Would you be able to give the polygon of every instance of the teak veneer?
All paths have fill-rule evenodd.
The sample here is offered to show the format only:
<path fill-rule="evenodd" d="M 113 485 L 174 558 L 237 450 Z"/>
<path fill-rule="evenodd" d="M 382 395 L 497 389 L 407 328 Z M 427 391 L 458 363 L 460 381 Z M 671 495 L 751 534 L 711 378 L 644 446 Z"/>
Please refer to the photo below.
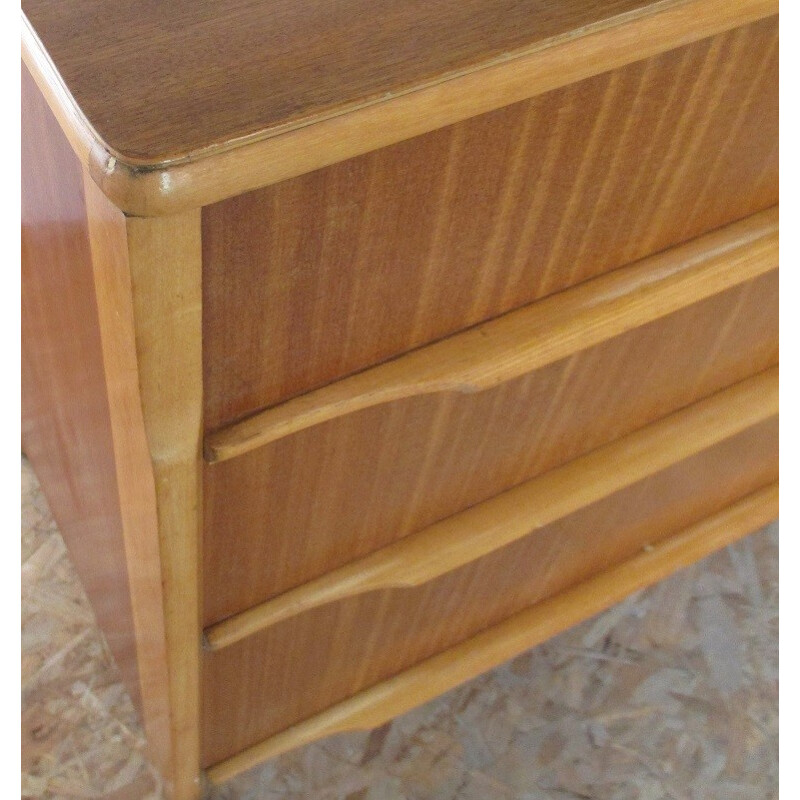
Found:
<path fill-rule="evenodd" d="M 205 457 L 210 463 L 234 458 L 290 434 L 374 406 L 421 395 L 452 392 L 469 394 L 492 388 L 587 349 L 773 270 L 778 262 L 778 210 L 770 210 L 629 267 L 625 267 L 531 305 L 273 407 L 205 437 Z"/>
<path fill-rule="evenodd" d="M 778 26 L 775 0 L 573 0 L 503 4 L 495 0 L 308 3 L 250 0 L 229 4 L 24 0 L 22 30 L 23 441 L 135 704 L 170 798 L 196 800 L 205 786 L 321 736 L 376 725 L 453 687 L 765 523 L 777 515 L 777 68 Z"/>
<path fill-rule="evenodd" d="M 235 15 L 222 16 L 213 5 L 192 3 L 155 7 L 141 2 L 109 5 L 96 0 L 60 4 L 54 0 L 26 0 L 22 53 L 89 173 L 121 210 L 141 215 L 170 213 L 211 203 L 326 166 L 731 29 L 777 14 L 776 0 L 613 0 L 571 0 L 556 7 L 527 1 L 507 24 L 498 25 L 498 9 L 493 0 L 437 3 L 404 2 L 377 46 L 360 24 L 370 19 L 386 31 L 388 18 L 371 4 L 365 13 L 359 0 L 350 0 L 339 14 L 318 16 L 320 51 L 310 53 L 304 41 L 308 33 L 296 5 L 285 0 L 248 0 Z M 295 83 L 299 73 L 318 83 L 322 65 L 332 70 L 334 92 L 327 110 L 313 96 L 296 106 L 305 89 Z M 276 79 L 270 49 L 262 48 L 266 25 L 269 39 L 303 41 L 278 64 L 287 80 Z M 417 42 L 433 16 L 440 34 L 433 64 Z M 283 112 L 261 98 L 287 85 L 293 104 Z M 162 147 L 141 146 L 164 123 L 168 125 Z M 447 52 L 457 30 L 468 55 Z M 100 49 L 81 41 L 80 30 L 110 44 Z M 108 125 L 110 106 L 125 137 L 119 141 Z M 341 55 L 361 51 L 367 56 L 359 65 Z M 94 19 L 101 28 L 75 26 L 75 19 Z M 412 66 L 403 76 L 404 49 Z M 344 95 L 337 76 L 352 87 Z M 247 53 L 247 70 L 240 68 L 240 56 Z M 369 86 L 376 76 L 386 88 Z M 198 92 L 185 93 L 185 86 L 198 86 Z M 124 81 L 125 92 L 118 91 L 115 81 Z M 253 115 L 254 99 L 262 113 Z M 196 129 L 203 138 L 191 140 Z"/>
<path fill-rule="evenodd" d="M 778 380 L 777 367 L 619 439 L 433 525 L 266 602 L 209 627 L 204 633 L 210 650 L 221 649 L 259 631 L 309 609 L 358 594 L 381 589 L 418 586 L 506 546 L 532 531 L 606 497 L 778 413 Z"/>
<path fill-rule="evenodd" d="M 774 519 L 778 512 L 778 486 L 773 484 L 746 497 L 724 510 L 674 535 L 668 539 L 576 586 L 515 615 L 504 622 L 438 655 L 422 661 L 416 666 L 351 697 L 308 719 L 209 768 L 207 774 L 213 783 L 219 784 L 239 773 L 301 744 L 340 732 L 372 728 L 471 679 L 649 585 L 721 548 Z"/>
<path fill-rule="evenodd" d="M 205 425 L 208 431 L 627 264 L 657 253 L 775 204 L 777 195 L 777 46 L 775 25 L 765 22 L 673 50 L 396 145 L 203 208 L 204 380 Z"/>

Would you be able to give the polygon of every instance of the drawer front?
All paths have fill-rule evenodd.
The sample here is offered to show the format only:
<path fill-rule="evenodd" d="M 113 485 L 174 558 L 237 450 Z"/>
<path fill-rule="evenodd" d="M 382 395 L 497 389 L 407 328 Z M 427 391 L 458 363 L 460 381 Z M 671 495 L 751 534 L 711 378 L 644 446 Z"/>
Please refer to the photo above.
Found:
<path fill-rule="evenodd" d="M 777 418 L 771 417 L 703 451 L 536 531 L 511 545 L 417 587 L 377 591 L 331 603 L 280 622 L 223 649 L 205 654 L 203 667 L 204 763 L 212 765 L 458 642 L 528 606 L 590 576 L 774 481 L 777 475 Z"/>
<path fill-rule="evenodd" d="M 414 396 L 348 414 L 298 432 L 231 459 L 205 466 L 204 559 L 204 625 L 212 624 L 494 495 L 777 363 L 777 272 L 773 271 L 489 390 L 467 394 L 449 393 Z"/>
<path fill-rule="evenodd" d="M 665 248 L 777 203 L 777 22 L 773 19 L 753 24 L 425 135 L 203 209 L 204 394 L 206 430 L 212 430 L 248 414 Z"/>

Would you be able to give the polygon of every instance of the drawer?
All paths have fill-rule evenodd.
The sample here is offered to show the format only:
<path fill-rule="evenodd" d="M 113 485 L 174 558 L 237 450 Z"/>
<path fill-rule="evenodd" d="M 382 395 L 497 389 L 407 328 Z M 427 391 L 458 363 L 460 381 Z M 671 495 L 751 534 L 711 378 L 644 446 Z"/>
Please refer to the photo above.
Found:
<path fill-rule="evenodd" d="M 670 466 L 546 525 L 536 525 L 542 509 L 528 507 L 530 533 L 518 541 L 420 585 L 386 589 L 348 597 L 291 616 L 204 656 L 204 762 L 212 765 L 317 713 L 501 621 L 524 608 L 584 580 L 776 480 L 777 472 L 777 418 L 768 416 L 743 430 Z M 690 420 L 694 407 L 667 418 L 678 420 L 669 432 L 689 439 L 745 412 L 765 391 L 777 397 L 777 379 L 762 380 L 762 385 L 751 388 L 746 402 L 734 397 L 741 384 L 704 401 L 717 417 Z M 637 448 L 658 449 L 638 431 L 604 457 L 607 473 L 621 468 L 620 452 Z M 479 505 L 463 514 L 465 532 L 481 518 Z M 504 513 L 496 498 L 490 518 L 502 518 Z M 754 419 L 769 413 L 769 407 L 758 412 Z"/>
<path fill-rule="evenodd" d="M 289 403 L 253 423 L 206 440 L 210 457 L 233 456 L 205 466 L 204 557 L 204 625 L 212 624 L 501 492 L 778 362 L 776 214 L 767 212 L 672 251 L 602 277 L 386 365 Z M 707 283 L 714 273 L 721 283 Z M 410 375 L 404 384 L 396 374 Z"/>
<path fill-rule="evenodd" d="M 777 117 L 777 23 L 774 19 L 752 24 L 308 174 L 206 207 L 202 211 L 205 430 L 212 430 L 274 404 L 769 207 L 778 202 Z"/>

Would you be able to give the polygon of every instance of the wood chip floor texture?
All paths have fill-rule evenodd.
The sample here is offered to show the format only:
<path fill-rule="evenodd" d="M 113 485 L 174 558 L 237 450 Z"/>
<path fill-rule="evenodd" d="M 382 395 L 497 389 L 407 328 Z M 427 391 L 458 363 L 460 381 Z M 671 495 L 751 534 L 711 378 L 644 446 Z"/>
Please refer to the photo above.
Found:
<path fill-rule="evenodd" d="M 238 777 L 213 793 L 211 800 L 663 800 L 769 800 L 777 797 L 778 725 L 778 536 L 777 523 L 432 702 L 371 732 L 342 735 L 299 749 Z M 159 778 L 146 760 L 142 731 L 29 464 L 22 459 L 22 696 L 23 796 L 34 798 L 103 798 L 109 800 L 158 800 L 162 795 Z"/>

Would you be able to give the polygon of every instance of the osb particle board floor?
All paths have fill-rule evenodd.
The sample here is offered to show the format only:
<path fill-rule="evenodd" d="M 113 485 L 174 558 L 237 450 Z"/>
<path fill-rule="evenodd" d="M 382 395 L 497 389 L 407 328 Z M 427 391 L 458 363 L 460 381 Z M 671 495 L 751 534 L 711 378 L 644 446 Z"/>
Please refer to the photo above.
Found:
<path fill-rule="evenodd" d="M 575 800 L 766 800 L 777 797 L 778 601 L 777 576 L 778 526 L 773 525 L 437 700 L 370 733 L 344 735 L 295 751 L 238 778 L 213 794 L 213 800 Z M 23 458 L 22 501 L 23 796 L 39 798 L 106 798 L 110 800 L 156 800 L 162 796 L 158 778 L 147 763 L 141 729 L 77 579 L 31 468 Z"/>

